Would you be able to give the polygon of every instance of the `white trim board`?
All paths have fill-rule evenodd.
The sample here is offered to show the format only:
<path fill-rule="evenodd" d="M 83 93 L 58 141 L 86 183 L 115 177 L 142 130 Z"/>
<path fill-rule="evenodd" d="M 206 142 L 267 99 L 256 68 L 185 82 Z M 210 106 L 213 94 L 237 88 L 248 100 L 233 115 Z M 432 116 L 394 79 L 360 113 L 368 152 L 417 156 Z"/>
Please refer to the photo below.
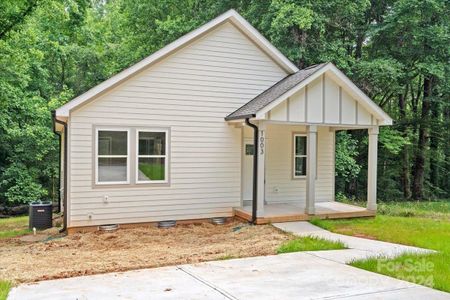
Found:
<path fill-rule="evenodd" d="M 146 58 L 117 74 L 70 101 L 56 110 L 56 117 L 62 118 L 69 117 L 70 112 L 84 103 L 124 81 L 136 73 L 141 71 L 153 63 L 158 61 L 162 58 L 176 51 L 200 36 L 208 32 L 219 25 L 229 21 L 239 29 L 288 73 L 295 73 L 299 69 L 291 62 L 249 23 L 233 9 L 232 9 L 176 40 Z"/>
<path fill-rule="evenodd" d="M 392 125 L 393 119 L 385 112 L 363 92 L 343 73 L 335 66 L 331 63 L 328 63 L 296 86 L 285 93 L 261 109 L 256 114 L 256 119 L 265 119 L 267 113 L 309 84 L 326 73 L 328 75 L 338 84 L 344 88 L 357 102 L 360 105 L 375 116 L 380 121 L 380 125 Z"/>

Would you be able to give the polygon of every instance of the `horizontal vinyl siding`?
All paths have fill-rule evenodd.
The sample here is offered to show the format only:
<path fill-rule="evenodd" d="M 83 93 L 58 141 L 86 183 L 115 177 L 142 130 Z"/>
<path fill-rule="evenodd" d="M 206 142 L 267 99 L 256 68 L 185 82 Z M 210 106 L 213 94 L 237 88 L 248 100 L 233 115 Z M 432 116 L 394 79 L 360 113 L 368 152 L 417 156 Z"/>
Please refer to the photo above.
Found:
<path fill-rule="evenodd" d="M 305 205 L 306 187 L 306 179 L 293 179 L 293 133 L 306 133 L 306 126 L 271 125 L 267 127 L 266 141 L 267 139 L 266 166 L 266 201 L 269 203 L 293 203 L 303 206 Z M 318 149 L 316 191 L 316 202 L 333 201 L 334 197 L 334 133 L 329 131 L 329 127 L 318 127 Z M 274 191 L 277 187 L 278 192 Z"/>
<path fill-rule="evenodd" d="M 171 219 L 193 219 L 232 215 L 232 207 L 239 206 L 241 191 L 240 173 L 241 167 L 241 130 L 225 123 L 223 118 L 284 77 L 286 73 L 233 26 L 227 22 L 205 36 L 154 65 L 87 105 L 72 113 L 70 119 L 70 226 L 84 226 L 114 223 L 150 222 Z M 170 128 L 171 141 L 170 148 L 170 186 L 137 186 L 129 187 L 118 185 L 111 188 L 93 187 L 93 127 L 99 125 L 150 127 L 163 127 Z M 108 195 L 108 203 L 103 203 L 104 195 Z"/>

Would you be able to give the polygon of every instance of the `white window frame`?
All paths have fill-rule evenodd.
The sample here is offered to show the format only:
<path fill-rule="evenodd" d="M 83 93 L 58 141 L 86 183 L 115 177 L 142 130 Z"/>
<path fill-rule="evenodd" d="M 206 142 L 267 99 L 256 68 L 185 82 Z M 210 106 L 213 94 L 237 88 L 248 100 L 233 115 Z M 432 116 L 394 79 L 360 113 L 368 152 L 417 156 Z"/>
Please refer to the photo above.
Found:
<path fill-rule="evenodd" d="M 306 178 L 306 175 L 308 174 L 302 175 L 296 175 L 296 166 L 295 161 L 297 157 L 300 158 L 306 158 L 306 165 L 308 162 L 308 153 L 307 149 L 309 148 L 306 148 L 306 153 L 304 156 L 303 154 L 299 155 L 296 154 L 296 138 L 299 137 L 305 137 L 306 139 L 306 147 L 308 147 L 308 141 L 307 134 L 299 134 L 295 133 L 293 139 L 293 163 L 292 161 L 293 167 L 293 178 L 297 179 L 301 179 Z"/>
<path fill-rule="evenodd" d="M 135 169 L 135 175 L 136 181 L 135 179 L 136 184 L 156 184 L 167 183 L 169 182 L 168 178 L 169 158 L 169 130 L 163 129 L 141 128 L 143 129 L 136 129 L 136 153 L 135 160 L 136 158 Z M 165 155 L 139 155 L 139 132 L 164 133 L 165 135 Z M 139 158 L 164 158 L 165 166 L 164 180 L 139 180 Z"/>
<path fill-rule="evenodd" d="M 130 184 L 130 130 L 126 128 L 119 128 L 109 127 L 105 128 L 101 127 L 99 128 L 95 128 L 95 185 L 111 185 Z M 98 155 L 99 145 L 99 131 L 122 132 L 127 132 L 127 155 Z M 99 181 L 99 175 L 98 168 L 99 158 L 126 158 L 126 181 Z"/>

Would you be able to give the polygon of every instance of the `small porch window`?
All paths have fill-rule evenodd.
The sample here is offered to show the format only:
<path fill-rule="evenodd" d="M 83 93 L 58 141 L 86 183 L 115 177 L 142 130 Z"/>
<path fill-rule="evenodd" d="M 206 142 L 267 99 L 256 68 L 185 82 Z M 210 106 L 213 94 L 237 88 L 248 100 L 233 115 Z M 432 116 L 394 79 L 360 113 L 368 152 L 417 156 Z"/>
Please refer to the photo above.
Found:
<path fill-rule="evenodd" d="M 138 130 L 137 133 L 137 176 L 136 174 L 137 183 L 163 183 L 167 182 L 168 169 L 167 148 L 167 131 L 150 131 Z"/>
<path fill-rule="evenodd" d="M 307 139 L 306 135 L 300 134 L 295 134 L 294 137 L 294 159 L 293 164 L 294 164 L 293 168 L 294 174 L 293 173 L 294 178 L 301 178 L 306 176 L 307 165 Z"/>
<path fill-rule="evenodd" d="M 96 184 L 125 184 L 129 183 L 129 156 L 128 130 L 97 129 L 96 134 L 97 147 L 96 154 Z"/>

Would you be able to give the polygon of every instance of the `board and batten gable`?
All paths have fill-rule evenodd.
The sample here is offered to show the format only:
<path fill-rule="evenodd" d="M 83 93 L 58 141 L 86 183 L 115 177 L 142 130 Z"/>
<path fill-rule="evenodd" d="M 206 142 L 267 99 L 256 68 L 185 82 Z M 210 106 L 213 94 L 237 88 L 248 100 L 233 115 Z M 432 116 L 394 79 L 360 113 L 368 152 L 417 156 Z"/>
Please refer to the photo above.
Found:
<path fill-rule="evenodd" d="M 87 226 L 114 223 L 132 223 L 149 222 L 172 219 L 199 219 L 217 216 L 233 216 L 232 208 L 240 205 L 241 195 L 241 130 L 224 122 L 224 117 L 244 104 L 288 74 L 231 23 L 226 22 L 132 77 L 89 103 L 71 112 L 69 120 L 69 206 L 68 227 Z M 167 128 L 170 132 L 169 163 L 169 183 L 165 185 L 122 185 L 103 187 L 94 185 L 94 129 L 99 126 L 105 126 L 129 128 Z"/>
<path fill-rule="evenodd" d="M 338 125 L 361 126 L 377 126 L 377 119 L 368 111 L 354 98 L 347 92 L 345 87 L 339 85 L 326 73 L 305 86 L 287 99 L 270 110 L 267 115 L 267 119 L 271 121 L 277 121 L 305 123 L 312 124 Z"/>

